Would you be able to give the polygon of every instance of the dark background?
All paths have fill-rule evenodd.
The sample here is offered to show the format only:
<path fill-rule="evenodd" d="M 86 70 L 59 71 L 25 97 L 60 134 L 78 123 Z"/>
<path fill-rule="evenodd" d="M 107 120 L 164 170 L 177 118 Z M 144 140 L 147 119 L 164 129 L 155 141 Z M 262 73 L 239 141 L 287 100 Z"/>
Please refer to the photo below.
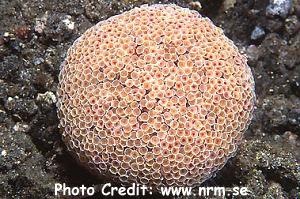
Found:
<path fill-rule="evenodd" d="M 64 0 L 45 1 L 41 0 L 0 0 L 0 198 L 54 198 L 54 183 L 65 183 L 69 186 L 95 186 L 100 182 L 76 164 L 66 150 L 59 134 L 55 103 L 56 99 L 55 94 L 58 81 L 59 66 L 72 42 L 87 29 L 99 21 L 145 3 L 153 4 L 159 1 L 115 0 L 88 0 L 84 1 Z M 300 37 L 299 30 L 300 4 L 299 0 L 281 0 L 279 5 L 270 0 L 201 0 L 202 9 L 190 0 L 161 2 L 166 3 L 173 3 L 199 11 L 202 15 L 207 16 L 218 26 L 222 27 L 225 33 L 239 47 L 240 51 L 248 55 L 248 62 L 253 72 L 256 83 L 257 105 L 252 123 L 238 152 L 216 176 L 203 184 L 209 186 L 246 186 L 252 191 L 247 198 L 299 198 L 300 172 L 300 141 Z"/>

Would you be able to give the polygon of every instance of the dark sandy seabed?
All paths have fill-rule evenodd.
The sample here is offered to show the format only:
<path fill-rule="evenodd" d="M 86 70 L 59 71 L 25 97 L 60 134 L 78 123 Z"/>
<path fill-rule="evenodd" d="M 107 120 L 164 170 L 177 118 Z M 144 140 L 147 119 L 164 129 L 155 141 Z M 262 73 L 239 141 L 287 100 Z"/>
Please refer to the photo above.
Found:
<path fill-rule="evenodd" d="M 78 165 L 67 152 L 59 134 L 55 103 L 56 99 L 55 94 L 58 81 L 59 66 L 72 42 L 87 29 L 99 21 L 145 3 L 153 4 L 159 1 L 115 0 L 88 0 L 84 1 L 62 0 L 0 0 L 0 198 L 38 198 L 54 198 L 54 183 L 65 183 L 69 186 L 91 186 L 101 183 Z M 252 123 L 245 135 L 245 139 L 238 152 L 215 177 L 205 182 L 202 186 L 246 186 L 251 190 L 251 194 L 245 198 L 269 199 L 300 198 L 300 98 L 300 0 L 281 0 L 282 6 L 275 5 L 266 0 L 201 0 L 202 9 L 188 0 L 182 1 L 161 1 L 161 3 L 172 3 L 198 10 L 201 14 L 209 17 L 218 26 L 222 27 L 226 35 L 233 40 L 242 52 L 248 54 L 248 62 L 253 72 L 256 83 L 257 105 Z M 103 198 L 97 193 L 94 198 Z M 162 198 L 158 194 L 154 198 Z"/>

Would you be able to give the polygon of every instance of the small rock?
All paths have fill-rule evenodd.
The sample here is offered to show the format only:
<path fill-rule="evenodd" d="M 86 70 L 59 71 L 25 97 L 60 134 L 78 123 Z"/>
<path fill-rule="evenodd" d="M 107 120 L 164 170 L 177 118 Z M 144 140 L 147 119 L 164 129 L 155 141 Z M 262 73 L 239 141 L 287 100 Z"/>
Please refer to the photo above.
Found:
<path fill-rule="evenodd" d="M 9 42 L 9 46 L 14 52 L 19 53 L 21 52 L 23 47 L 22 43 L 18 40 L 12 40 Z"/>
<path fill-rule="evenodd" d="M 200 10 L 202 7 L 201 3 L 198 1 L 193 1 L 188 4 L 192 7 L 192 8 Z"/>
<path fill-rule="evenodd" d="M 265 195 L 267 197 L 262 197 L 265 198 L 275 198 L 276 196 L 276 199 L 283 199 L 287 198 L 287 197 L 284 191 L 283 190 L 282 186 L 278 183 L 274 182 L 272 182 L 268 188 L 268 189 Z"/>
<path fill-rule="evenodd" d="M 4 158 L 7 154 L 6 150 L 2 150 L 1 152 L 1 156 L 4 156 Z"/>
<path fill-rule="evenodd" d="M 295 15 L 288 17 L 285 21 L 285 28 L 288 34 L 291 35 L 295 34 L 296 33 L 300 30 L 300 23 L 296 15 Z"/>
<path fill-rule="evenodd" d="M 43 101 L 47 103 L 48 104 L 53 104 L 57 102 L 57 101 L 56 97 L 54 93 L 50 91 L 45 92 L 44 94 L 40 93 L 38 94 L 37 99 L 39 101 Z"/>
<path fill-rule="evenodd" d="M 71 37 L 75 27 L 75 22 L 73 21 L 71 16 L 56 12 L 51 12 L 48 17 L 46 23 L 44 27 L 43 32 L 47 38 L 51 39 L 53 41 L 61 41 L 63 40 Z"/>
<path fill-rule="evenodd" d="M 284 138 L 288 140 L 291 144 L 296 145 L 297 143 L 298 136 L 290 131 L 286 131 L 283 135 Z"/>
<path fill-rule="evenodd" d="M 16 132 L 20 132 L 24 133 L 29 131 L 30 128 L 28 124 L 19 122 L 18 122 L 13 126 L 13 130 Z"/>
<path fill-rule="evenodd" d="M 34 29 L 37 33 L 42 34 L 45 28 L 45 27 L 47 20 L 48 16 L 48 12 L 46 12 L 41 18 L 37 18 L 36 21 Z"/>
<path fill-rule="evenodd" d="M 263 38 L 265 36 L 265 32 L 261 27 L 257 26 L 256 26 L 252 32 L 251 35 L 251 39 L 253 40 L 257 40 Z"/>
<path fill-rule="evenodd" d="M 38 58 L 36 58 L 33 63 L 35 64 L 33 65 L 38 65 L 44 62 L 44 59 L 40 57 Z"/>
<path fill-rule="evenodd" d="M 12 34 L 8 32 L 4 32 L 3 37 L 11 37 L 12 35 Z"/>
<path fill-rule="evenodd" d="M 16 96 L 15 98 L 10 97 L 7 99 L 4 105 L 5 109 L 10 111 L 14 114 L 18 114 L 19 115 L 24 119 L 28 118 L 29 116 L 33 116 L 38 111 L 38 107 L 35 103 L 34 100 L 22 99 L 21 99 Z"/>
<path fill-rule="evenodd" d="M 250 62 L 253 62 L 259 58 L 260 54 L 258 47 L 254 45 L 250 45 L 246 50 L 247 56 Z"/>
<path fill-rule="evenodd" d="M 34 77 L 33 80 L 34 84 L 39 86 L 45 89 L 45 90 L 49 90 L 54 80 L 52 76 L 48 73 L 44 71 L 38 71 Z"/>
<path fill-rule="evenodd" d="M 29 82 L 33 79 L 35 71 L 34 72 L 33 68 L 26 68 L 24 69 L 19 71 L 18 78 L 18 79 L 20 82 L 24 82 L 31 83 Z"/>
<path fill-rule="evenodd" d="M 230 10 L 229 9 L 234 7 L 236 3 L 236 0 L 226 0 L 223 2 L 223 5 L 224 11 Z"/>
<path fill-rule="evenodd" d="M 15 29 L 15 33 L 17 37 L 23 40 L 28 39 L 30 31 L 30 28 L 28 26 L 24 25 L 23 26 L 19 26 Z"/>
<path fill-rule="evenodd" d="M 292 0 L 271 0 L 269 5 L 267 6 L 266 11 L 266 15 L 269 16 L 279 16 L 283 18 L 286 18 L 289 13 L 292 6 Z"/>
<path fill-rule="evenodd" d="M 7 80 L 15 77 L 18 70 L 22 65 L 22 61 L 20 61 L 16 55 L 9 55 L 11 56 L 6 56 L 0 63 L 0 69 L 1 79 Z"/>
<path fill-rule="evenodd" d="M 71 30 L 73 30 L 75 26 L 75 22 L 71 21 L 72 17 L 70 15 L 66 15 L 64 20 L 61 22 L 64 22 L 67 28 Z"/>

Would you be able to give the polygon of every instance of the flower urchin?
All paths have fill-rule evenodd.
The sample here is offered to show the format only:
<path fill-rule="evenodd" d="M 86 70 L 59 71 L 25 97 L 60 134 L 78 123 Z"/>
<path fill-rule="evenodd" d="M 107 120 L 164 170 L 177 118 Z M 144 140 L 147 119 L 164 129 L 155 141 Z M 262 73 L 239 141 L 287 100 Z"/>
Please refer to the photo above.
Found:
<path fill-rule="evenodd" d="M 120 15 L 115 16 L 99 23 L 88 30 L 77 40 L 69 50 L 59 76 L 58 103 L 59 116 L 64 140 L 68 148 L 84 166 L 99 176 L 112 178 L 124 184 L 134 182 L 156 187 L 162 185 L 195 186 L 207 179 L 216 171 L 223 167 L 226 162 L 235 152 L 244 132 L 247 128 L 252 116 L 255 95 L 253 78 L 245 56 L 241 55 L 236 47 L 223 33 L 221 29 L 213 25 L 210 20 L 193 11 L 173 5 L 151 5 L 133 9 Z"/>

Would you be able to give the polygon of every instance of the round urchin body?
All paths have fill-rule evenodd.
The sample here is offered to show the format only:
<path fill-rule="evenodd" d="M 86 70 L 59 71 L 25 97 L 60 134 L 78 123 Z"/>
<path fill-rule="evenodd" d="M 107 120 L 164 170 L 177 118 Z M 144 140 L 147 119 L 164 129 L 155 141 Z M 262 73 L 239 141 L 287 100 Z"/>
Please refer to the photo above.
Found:
<path fill-rule="evenodd" d="M 87 30 L 73 45 L 68 51 L 66 59 L 63 63 L 59 78 L 58 99 L 58 110 L 63 138 L 68 148 L 83 165 L 99 176 L 108 177 L 123 183 L 139 183 L 155 187 L 163 185 L 195 186 L 207 179 L 216 171 L 223 167 L 227 160 L 234 154 L 251 119 L 255 98 L 253 77 L 246 61 L 246 57 L 240 54 L 235 46 L 223 33 L 221 29 L 213 25 L 210 20 L 193 11 L 173 5 L 151 5 L 134 9 L 101 22 Z"/>

